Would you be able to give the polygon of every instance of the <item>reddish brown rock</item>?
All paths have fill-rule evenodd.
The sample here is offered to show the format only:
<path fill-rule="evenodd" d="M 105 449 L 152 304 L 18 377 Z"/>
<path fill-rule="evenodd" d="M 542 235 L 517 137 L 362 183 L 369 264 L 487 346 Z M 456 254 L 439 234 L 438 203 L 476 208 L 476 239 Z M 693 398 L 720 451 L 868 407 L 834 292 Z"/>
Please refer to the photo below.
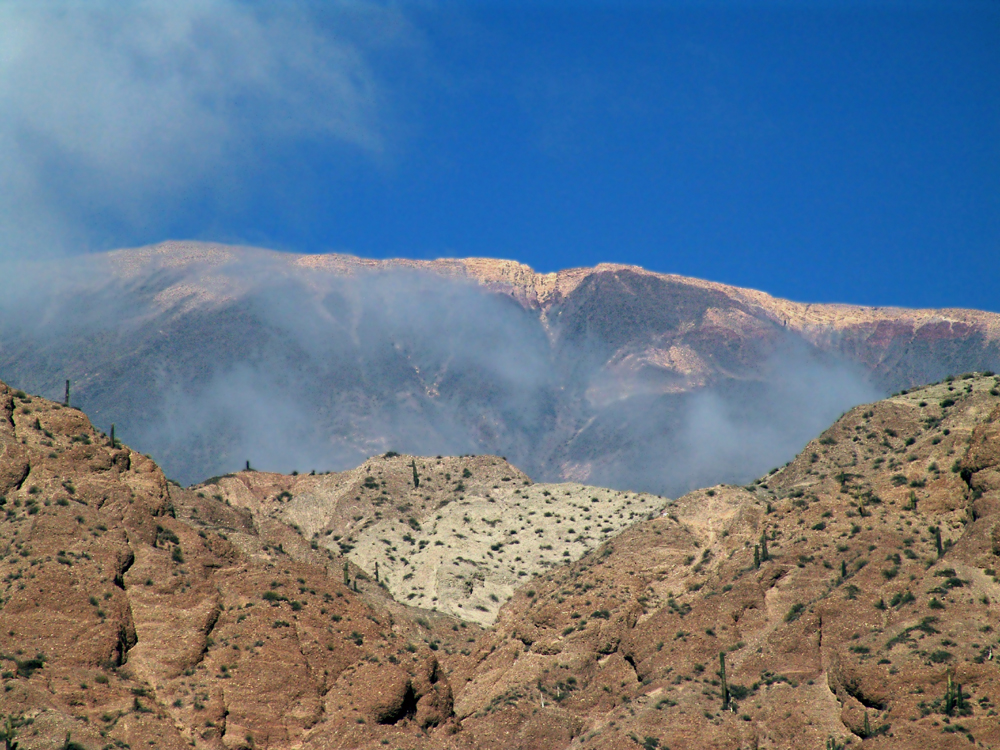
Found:
<path fill-rule="evenodd" d="M 784 468 L 747 487 L 720 486 L 692 492 L 574 563 L 555 568 L 518 589 L 489 631 L 438 613 L 408 609 L 349 566 L 352 586 L 343 586 L 342 560 L 276 519 L 258 524 L 247 510 L 168 483 L 150 459 L 111 445 L 70 409 L 0 389 L 0 469 L 27 460 L 25 480 L 7 493 L 0 517 L 0 669 L 0 713 L 32 720 L 19 729 L 24 748 L 61 746 L 68 734 L 88 750 L 110 746 L 185 748 L 357 748 L 487 749 L 823 747 L 831 743 L 908 750 L 1000 745 L 996 719 L 1000 524 L 988 479 L 1000 466 L 995 427 L 1000 408 L 993 378 L 977 377 L 937 385 L 849 412 Z M 724 706 L 719 654 L 724 653 L 730 703 Z"/>

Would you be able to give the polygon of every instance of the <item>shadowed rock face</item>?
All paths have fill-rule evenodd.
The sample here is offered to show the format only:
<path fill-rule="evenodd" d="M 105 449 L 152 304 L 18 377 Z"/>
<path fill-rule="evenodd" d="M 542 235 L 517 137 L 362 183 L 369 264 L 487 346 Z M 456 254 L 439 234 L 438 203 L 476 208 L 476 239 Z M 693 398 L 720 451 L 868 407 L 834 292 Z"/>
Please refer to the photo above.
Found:
<path fill-rule="evenodd" d="M 258 469 L 343 469 L 390 449 L 415 454 L 502 454 L 539 481 L 573 481 L 674 495 L 710 482 L 746 480 L 789 459 L 812 435 L 848 407 L 895 390 L 958 372 L 1000 367 L 1000 315 L 960 310 L 922 311 L 800 304 L 733 287 L 612 264 L 540 275 L 520 264 L 493 260 L 373 261 L 341 255 L 305 256 L 198 243 L 168 243 L 18 271 L 19 288 L 0 303 L 0 377 L 31 391 L 61 396 L 65 378 L 73 380 L 73 400 L 103 426 L 115 422 L 121 436 L 158 456 L 169 474 L 186 484 L 239 468 L 249 458 Z"/>

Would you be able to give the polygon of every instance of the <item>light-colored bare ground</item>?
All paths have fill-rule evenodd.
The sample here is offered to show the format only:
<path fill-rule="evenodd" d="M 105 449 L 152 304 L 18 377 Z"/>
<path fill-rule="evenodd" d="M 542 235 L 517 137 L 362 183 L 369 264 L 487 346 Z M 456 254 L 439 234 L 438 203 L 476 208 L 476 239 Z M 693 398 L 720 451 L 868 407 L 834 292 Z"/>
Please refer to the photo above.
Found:
<path fill-rule="evenodd" d="M 442 457 L 391 456 L 371 458 L 355 470 L 321 475 L 289 476 L 250 471 L 220 478 L 195 490 L 220 497 L 234 506 L 250 509 L 259 524 L 271 518 L 294 526 L 316 546 L 347 555 L 370 579 L 378 579 L 401 603 L 450 614 L 481 624 L 490 624 L 517 587 L 552 567 L 576 560 L 634 523 L 659 514 L 668 501 L 655 495 L 619 491 L 576 484 L 538 484 L 496 456 Z M 418 486 L 414 486 L 413 469 L 417 469 Z"/>

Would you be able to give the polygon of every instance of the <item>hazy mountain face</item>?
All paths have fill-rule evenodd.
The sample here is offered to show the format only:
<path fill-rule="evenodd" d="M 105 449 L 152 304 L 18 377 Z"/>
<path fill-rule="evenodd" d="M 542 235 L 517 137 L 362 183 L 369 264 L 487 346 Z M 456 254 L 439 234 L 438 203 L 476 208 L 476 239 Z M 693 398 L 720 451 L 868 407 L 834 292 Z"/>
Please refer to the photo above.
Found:
<path fill-rule="evenodd" d="M 540 481 L 564 479 L 669 494 L 720 481 L 743 482 L 792 457 L 810 437 L 847 408 L 895 389 L 965 370 L 995 368 L 1000 360 L 996 341 L 982 326 L 889 320 L 865 325 L 795 325 L 730 288 L 618 267 L 580 272 L 560 291 L 537 295 L 538 276 L 500 283 L 477 272 L 455 273 L 456 262 L 377 264 L 341 257 L 338 265 L 303 265 L 296 256 L 249 250 L 182 256 L 168 249 L 161 252 L 126 251 L 55 266 L 6 269 L 11 289 L 0 302 L 0 378 L 26 390 L 60 398 L 65 378 L 73 381 L 72 401 L 106 431 L 114 421 L 118 436 L 156 457 L 170 476 L 186 484 L 245 465 L 280 471 L 344 469 L 388 449 L 423 455 L 485 453 L 502 455 Z"/>

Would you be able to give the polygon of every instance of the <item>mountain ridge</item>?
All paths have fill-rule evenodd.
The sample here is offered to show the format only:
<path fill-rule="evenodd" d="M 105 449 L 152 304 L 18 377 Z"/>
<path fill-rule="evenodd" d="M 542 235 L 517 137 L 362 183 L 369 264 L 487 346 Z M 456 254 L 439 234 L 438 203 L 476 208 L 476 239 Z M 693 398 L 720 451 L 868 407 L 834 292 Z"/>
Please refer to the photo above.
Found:
<path fill-rule="evenodd" d="M 526 308 L 540 311 L 540 322 L 552 334 L 549 312 L 592 278 L 607 275 L 626 274 L 719 295 L 746 308 L 744 313 L 714 315 L 706 327 L 722 335 L 751 336 L 757 332 L 750 316 L 792 331 L 819 349 L 852 354 L 864 364 L 878 370 L 889 347 L 901 338 L 914 345 L 955 341 L 977 335 L 1000 352 L 1000 314 L 963 308 L 914 308 L 890 306 L 868 306 L 843 303 L 804 303 L 783 299 L 758 290 L 669 273 L 653 272 L 638 266 L 608 263 L 541 273 L 518 261 L 488 258 L 444 258 L 432 260 L 395 259 L 370 259 L 343 253 L 301 254 L 211 243 L 169 241 L 152 246 L 110 252 L 106 255 L 113 267 L 124 270 L 125 277 L 139 273 L 138 267 L 159 260 L 172 269 L 204 264 L 215 269 L 239 262 L 248 254 L 291 269 L 305 269 L 343 275 L 397 271 L 427 272 L 441 277 L 473 282 L 489 291 L 507 295 Z M 658 357 L 644 357 L 644 364 L 654 362 L 688 375 L 697 370 L 690 353 L 667 350 Z M 173 302 L 189 293 L 206 302 L 213 299 L 210 284 L 200 288 L 189 279 L 184 285 L 164 293 L 163 300 Z M 216 303 L 231 301 L 234 297 L 222 296 Z"/>
<path fill-rule="evenodd" d="M 600 263 L 591 267 L 577 267 L 541 273 L 518 261 L 483 257 L 424 259 L 370 259 L 347 253 L 304 254 L 246 246 L 194 241 L 165 241 L 154 245 L 108 251 L 105 255 L 124 277 L 137 275 L 143 262 L 158 260 L 173 268 L 202 263 L 217 267 L 233 261 L 246 252 L 285 262 L 289 266 L 330 271 L 428 270 L 443 275 L 458 275 L 542 308 L 550 307 L 575 289 L 589 276 L 600 273 L 624 271 L 729 294 L 772 315 L 775 321 L 793 325 L 794 330 L 808 331 L 810 326 L 833 322 L 842 325 L 876 325 L 881 322 L 901 319 L 915 322 L 976 324 L 989 333 L 991 339 L 1000 338 L 1000 314 L 966 308 L 920 308 L 860 305 L 848 303 L 806 303 L 784 299 L 759 290 L 670 273 L 651 271 L 640 266 L 612 263 Z M 851 313 L 856 318 L 843 321 L 844 313 Z"/>
<path fill-rule="evenodd" d="M 187 484 L 232 471 L 249 459 L 265 470 L 342 469 L 391 450 L 410 453 L 506 455 L 540 481 L 566 481 L 673 495 L 717 481 L 740 482 L 787 461 L 813 432 L 853 405 L 956 372 L 1000 369 L 1000 315 L 967 310 L 917 310 L 795 303 L 722 284 L 610 264 L 540 275 L 516 262 L 485 259 L 369 260 L 346 255 L 299 255 L 206 243 L 176 242 L 76 259 L 68 264 L 38 266 L 19 294 L 0 302 L 0 377 L 25 390 L 58 396 L 71 379 L 74 403 L 160 459 L 170 475 Z"/>

